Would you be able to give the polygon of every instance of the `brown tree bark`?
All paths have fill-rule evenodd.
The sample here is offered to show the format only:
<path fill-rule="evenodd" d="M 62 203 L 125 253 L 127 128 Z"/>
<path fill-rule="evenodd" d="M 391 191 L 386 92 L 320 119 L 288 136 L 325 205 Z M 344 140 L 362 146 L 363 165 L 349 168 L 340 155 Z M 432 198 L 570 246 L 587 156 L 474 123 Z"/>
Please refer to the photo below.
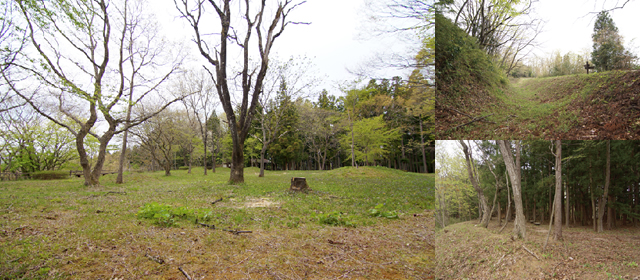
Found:
<path fill-rule="evenodd" d="M 511 149 L 511 143 L 507 140 L 497 140 L 509 175 L 511 180 L 514 198 L 514 202 L 516 211 L 516 216 L 514 226 L 514 234 L 520 238 L 526 239 L 526 223 L 523 210 L 521 190 L 521 179 L 519 162 L 520 144 L 518 141 L 516 144 L 516 150 L 517 156 L 516 161 L 514 161 Z"/>
<path fill-rule="evenodd" d="M 472 157 L 472 153 L 467 145 L 463 140 L 459 140 L 459 142 L 462 146 L 466 161 L 467 165 L 468 175 L 473 186 L 477 193 L 479 199 L 481 211 L 481 219 L 480 226 L 487 228 L 489 221 L 490 215 L 487 203 L 487 201 L 482 188 L 480 187 L 477 176 L 473 175 L 476 174 L 472 165 L 473 158 Z"/>
<path fill-rule="evenodd" d="M 606 160 L 605 183 L 604 194 L 600 197 L 598 206 L 597 227 L 597 232 L 604 232 L 603 225 L 603 219 L 605 210 L 607 203 L 608 193 L 610 182 L 610 144 L 611 140 L 607 140 Z"/>
<path fill-rule="evenodd" d="M 561 140 L 556 140 L 555 143 L 556 147 L 555 160 L 555 185 L 554 208 L 556 209 L 555 213 L 554 222 L 554 232 L 553 237 L 554 241 L 562 240 L 562 213 L 561 209 L 562 205 L 562 159 L 561 161 L 562 145 Z"/>

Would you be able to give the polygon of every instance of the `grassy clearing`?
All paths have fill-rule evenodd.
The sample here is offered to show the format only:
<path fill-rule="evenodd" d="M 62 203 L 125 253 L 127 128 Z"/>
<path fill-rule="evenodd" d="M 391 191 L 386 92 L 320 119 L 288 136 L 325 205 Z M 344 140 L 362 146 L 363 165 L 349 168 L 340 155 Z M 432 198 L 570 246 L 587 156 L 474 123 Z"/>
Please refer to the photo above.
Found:
<path fill-rule="evenodd" d="M 477 227 L 473 221 L 469 221 L 448 226 L 436 233 L 437 249 L 437 276 L 442 279 L 637 279 L 640 275 L 638 264 L 640 260 L 640 248 L 638 244 L 638 229 L 626 228 L 596 233 L 589 227 L 579 227 L 563 228 L 563 242 L 554 242 L 551 235 L 546 251 L 542 250 L 549 226 L 527 224 L 527 241 L 511 240 L 512 223 L 508 224 L 502 233 L 497 233 L 500 229 L 496 220 L 492 221 L 487 229 Z M 528 249 L 540 259 L 537 259 L 523 248 Z"/>
<path fill-rule="evenodd" d="M 434 180 L 432 175 L 406 173 L 384 168 L 345 168 L 329 171 L 292 171 L 266 172 L 265 178 L 257 178 L 258 168 L 247 168 L 245 172 L 245 185 L 227 184 L 229 169 L 219 169 L 217 173 L 203 176 L 201 169 L 194 169 L 192 175 L 182 171 L 172 171 L 173 176 L 165 177 L 162 172 L 126 174 L 123 186 L 113 184 L 115 174 L 102 177 L 103 187 L 87 189 L 78 178 L 64 180 L 0 182 L 0 275 L 6 278 L 27 279 L 102 279 L 118 277 L 129 279 L 156 278 L 183 278 L 178 266 L 194 277 L 210 279 L 265 278 L 303 278 L 316 279 L 330 277 L 409 278 L 433 278 L 434 263 L 433 220 L 432 216 Z M 150 210 L 165 213 L 162 207 L 169 207 L 171 222 L 158 222 L 160 218 L 143 218 L 140 210 L 151 203 L 163 206 Z M 306 193 L 289 193 L 290 177 L 305 177 L 313 191 Z M 399 220 L 370 215 L 370 210 L 383 203 L 382 211 L 397 211 Z M 322 219 L 336 214 L 353 226 L 331 226 Z M 235 235 L 219 229 L 249 230 L 253 233 Z M 194 223 L 198 222 L 215 225 L 215 230 Z M 212 205 L 219 198 L 224 199 Z"/>
<path fill-rule="evenodd" d="M 513 79 L 510 86 L 504 93 L 500 89 L 491 95 L 497 100 L 484 104 L 473 102 L 468 105 L 479 104 L 465 109 L 466 112 L 475 117 L 486 116 L 486 122 L 478 121 L 462 127 L 454 131 L 448 129 L 470 121 L 469 117 L 452 114 L 447 114 L 437 117 L 440 123 L 438 139 L 484 139 L 489 138 L 544 139 L 636 139 L 640 138 L 640 82 L 640 71 L 610 71 L 610 72 L 542 78 Z"/>

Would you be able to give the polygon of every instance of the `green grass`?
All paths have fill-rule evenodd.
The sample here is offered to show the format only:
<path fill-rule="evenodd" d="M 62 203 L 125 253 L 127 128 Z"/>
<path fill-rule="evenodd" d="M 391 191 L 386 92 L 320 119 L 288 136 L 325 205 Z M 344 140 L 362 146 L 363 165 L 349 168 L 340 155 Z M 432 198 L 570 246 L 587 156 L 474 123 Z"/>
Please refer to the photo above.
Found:
<path fill-rule="evenodd" d="M 89 188 L 83 185 L 83 180 L 79 178 L 50 181 L 28 180 L 0 183 L 0 274 L 7 278 L 51 279 L 56 277 L 69 278 L 72 270 L 82 270 L 107 262 L 114 257 L 105 251 L 129 246 L 159 250 L 178 250 L 184 246 L 184 237 L 178 243 L 163 235 L 209 233 L 207 238 L 197 238 L 195 242 L 204 242 L 205 246 L 220 246 L 220 240 L 228 240 L 230 235 L 221 231 L 204 229 L 194 222 L 196 218 L 219 229 L 259 230 L 270 236 L 285 236 L 302 238 L 313 232 L 339 227 L 356 228 L 397 226 L 417 213 L 422 213 L 434 207 L 434 174 L 413 174 L 390 169 L 361 167 L 357 169 L 343 168 L 330 171 L 266 171 L 265 177 L 259 178 L 257 168 L 245 168 L 245 183 L 240 185 L 228 185 L 229 169 L 219 168 L 215 174 L 203 175 L 201 168 L 194 168 L 191 175 L 182 170 L 172 171 L 172 176 L 164 176 L 164 172 L 146 173 L 130 173 L 125 175 L 125 184 L 115 185 L 115 174 L 101 177 L 102 187 Z M 288 190 L 291 177 L 306 177 L 312 191 L 308 193 L 293 193 Z M 368 212 L 382 203 L 385 211 L 396 211 L 400 219 L 382 219 Z M 243 240 L 230 240 L 234 250 L 255 244 Z M 127 259 L 133 263 L 145 260 L 144 254 Z M 248 207 L 256 203 L 268 203 L 267 207 Z M 220 198 L 224 199 L 214 205 L 210 203 Z M 144 218 L 145 213 L 152 218 Z"/>

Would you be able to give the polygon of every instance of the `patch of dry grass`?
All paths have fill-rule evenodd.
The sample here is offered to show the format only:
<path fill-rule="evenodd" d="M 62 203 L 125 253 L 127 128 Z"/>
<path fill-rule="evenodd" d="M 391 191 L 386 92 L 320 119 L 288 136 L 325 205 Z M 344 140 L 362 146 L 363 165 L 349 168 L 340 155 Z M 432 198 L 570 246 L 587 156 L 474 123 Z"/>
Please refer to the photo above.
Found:
<path fill-rule="evenodd" d="M 635 279 L 640 277 L 640 270 L 637 265 L 640 260 L 640 239 L 638 235 L 640 229 L 627 228 L 597 233 L 590 228 L 584 227 L 563 228 L 563 242 L 553 242 L 551 236 L 546 250 L 542 251 L 549 226 L 538 226 L 527 224 L 527 241 L 511 239 L 512 223 L 508 224 L 502 233 L 498 233 L 499 229 L 497 221 L 491 222 L 488 229 L 477 227 L 473 221 L 469 221 L 448 226 L 437 232 L 437 267 L 436 274 L 443 279 L 623 279 Z"/>

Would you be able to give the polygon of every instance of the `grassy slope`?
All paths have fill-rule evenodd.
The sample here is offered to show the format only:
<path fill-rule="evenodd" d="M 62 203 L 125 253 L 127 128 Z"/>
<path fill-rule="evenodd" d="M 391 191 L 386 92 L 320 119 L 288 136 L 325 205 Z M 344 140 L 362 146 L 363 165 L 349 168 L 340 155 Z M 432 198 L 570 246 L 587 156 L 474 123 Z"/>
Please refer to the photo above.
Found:
<path fill-rule="evenodd" d="M 457 139 L 513 138 L 518 139 L 557 139 L 601 139 L 605 138 L 626 139 L 640 139 L 640 107 L 638 103 L 640 99 L 640 71 L 613 71 L 603 73 L 574 75 L 557 77 L 513 80 L 509 90 L 493 94 L 497 101 L 487 103 L 473 102 L 471 107 L 464 109 L 475 117 L 490 115 L 486 120 L 496 123 L 476 122 L 453 131 L 448 129 L 470 121 L 468 117 L 457 114 L 441 115 L 438 138 Z"/>
<path fill-rule="evenodd" d="M 638 229 L 626 228 L 596 234 L 591 228 L 583 227 L 563 228 L 563 242 L 554 242 L 551 235 L 546 251 L 541 251 L 547 236 L 548 225 L 537 226 L 527 223 L 527 241 L 510 239 L 513 223 L 509 223 L 502 233 L 498 233 L 500 228 L 495 220 L 490 223 L 488 230 L 478 227 L 471 221 L 448 226 L 436 233 L 437 275 L 443 279 L 635 279 L 640 276 L 640 246 L 638 246 Z M 537 259 L 525 250 L 523 246 L 533 252 L 540 259 Z"/>
<path fill-rule="evenodd" d="M 55 181 L 32 181 L 0 182 L 0 275 L 11 278 L 58 278 L 89 279 L 121 277 L 129 279 L 182 277 L 178 267 L 185 269 L 192 277 L 222 278 L 296 278 L 355 277 L 370 276 L 374 278 L 432 278 L 434 253 L 432 216 L 434 179 L 432 175 L 406 173 L 384 168 L 343 168 L 331 171 L 294 171 L 266 172 L 266 178 L 257 178 L 257 168 L 245 168 L 246 184 L 239 186 L 227 184 L 229 169 L 219 169 L 217 173 L 203 176 L 202 169 L 195 168 L 192 175 L 182 171 L 173 171 L 174 176 L 164 177 L 162 172 L 127 174 L 123 185 L 113 185 L 114 174 L 100 178 L 105 187 L 87 189 L 78 178 Z M 253 230 L 251 234 L 233 235 L 223 231 L 200 227 L 187 220 L 177 220 L 177 227 L 163 228 L 135 216 L 140 208 L 149 201 L 201 210 L 213 210 L 213 219 L 208 222 L 219 228 Z M 358 227 L 336 227 L 318 224 L 316 216 L 338 210 Z M 386 203 L 384 209 L 401 212 L 400 220 L 370 217 L 367 211 L 379 203 Z M 313 192 L 296 194 L 288 192 L 289 180 L 294 177 L 306 177 Z M 274 203 L 268 207 L 246 207 L 257 199 Z M 152 261 L 147 255 L 164 259 L 163 265 Z M 211 202 L 220 197 L 225 199 L 212 206 Z"/>

